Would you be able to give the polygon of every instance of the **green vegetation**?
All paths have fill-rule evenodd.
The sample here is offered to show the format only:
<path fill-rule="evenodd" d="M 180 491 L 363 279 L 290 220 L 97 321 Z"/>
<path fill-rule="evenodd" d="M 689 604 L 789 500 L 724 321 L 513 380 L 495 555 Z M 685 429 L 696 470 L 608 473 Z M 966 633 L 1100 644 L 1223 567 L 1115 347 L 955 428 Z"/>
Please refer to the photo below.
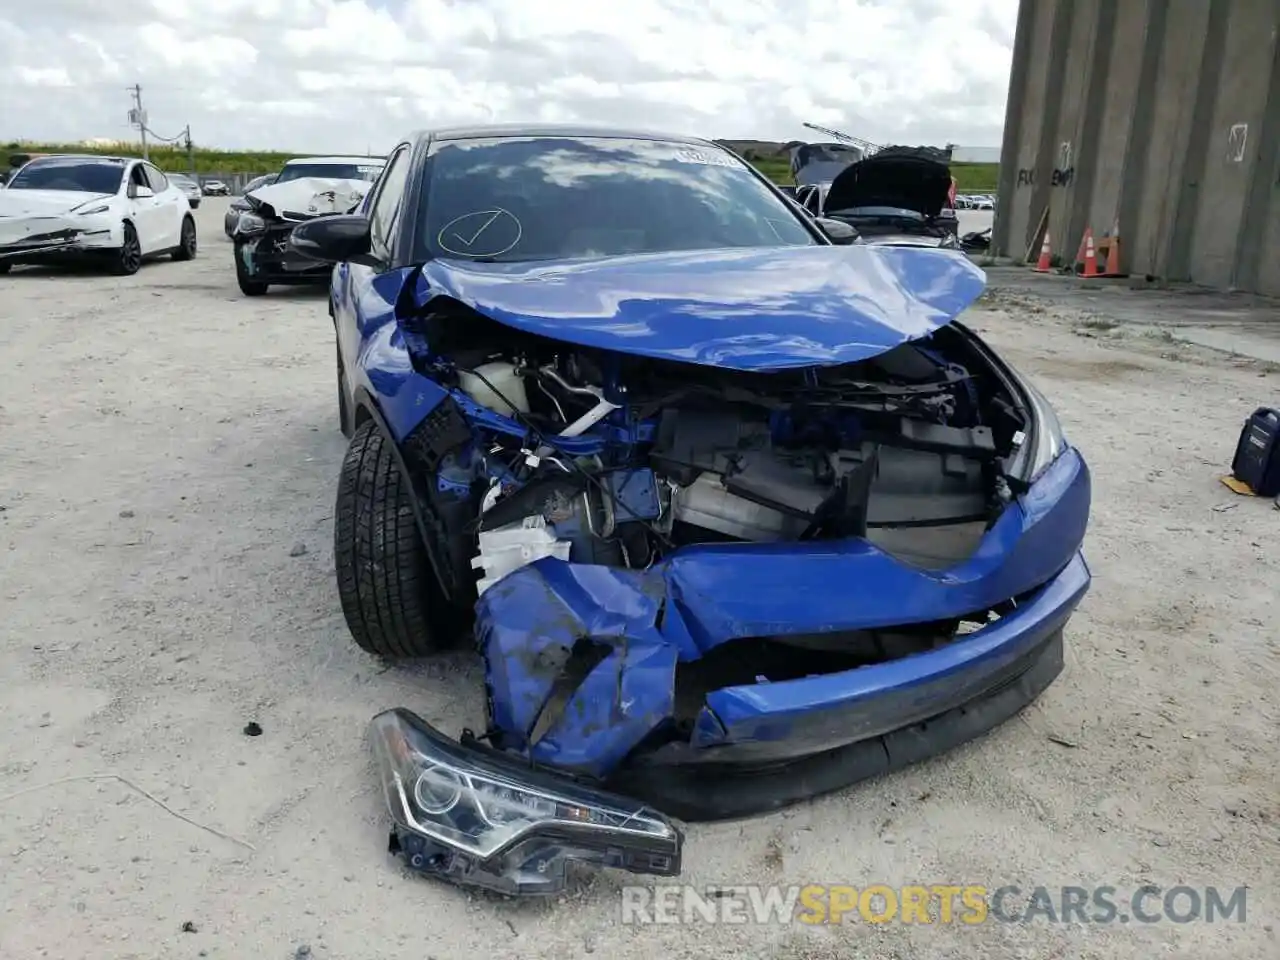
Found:
<path fill-rule="evenodd" d="M 197 147 L 193 150 L 194 172 L 184 148 L 170 145 L 150 146 L 149 154 L 152 161 L 163 171 L 214 175 L 223 174 L 262 174 L 276 171 L 290 158 L 306 154 L 275 151 L 234 151 Z M 41 144 L 25 142 L 10 142 L 5 144 L 4 164 L 9 154 L 24 152 L 37 153 L 85 153 L 101 155 L 140 154 L 140 145 L 87 146 L 82 144 Z M 993 193 L 997 190 L 998 164 L 956 163 L 951 165 L 959 193 Z M 748 159 L 763 173 L 777 183 L 791 183 L 788 157 L 784 155 L 762 156 L 755 151 L 749 151 Z"/>
<path fill-rule="evenodd" d="M 987 193 L 994 194 L 997 190 L 999 165 L 988 163 L 952 163 L 951 168 L 952 174 L 956 179 L 958 193 Z M 758 157 L 747 157 L 758 169 L 776 183 L 787 184 L 792 182 L 788 157 L 783 156 L 779 157 Z"/>
<path fill-rule="evenodd" d="M 193 149 L 194 172 L 184 148 L 173 145 L 149 145 L 149 159 L 163 171 L 178 173 L 217 174 L 262 174 L 277 171 L 290 158 L 314 154 L 259 150 L 247 151 L 228 151 L 197 147 Z M 127 155 L 141 156 L 140 144 L 87 145 L 83 144 L 50 144 L 26 142 L 7 142 L 0 163 L 7 165 L 9 155 L 16 153 L 72 153 L 111 156 Z"/>

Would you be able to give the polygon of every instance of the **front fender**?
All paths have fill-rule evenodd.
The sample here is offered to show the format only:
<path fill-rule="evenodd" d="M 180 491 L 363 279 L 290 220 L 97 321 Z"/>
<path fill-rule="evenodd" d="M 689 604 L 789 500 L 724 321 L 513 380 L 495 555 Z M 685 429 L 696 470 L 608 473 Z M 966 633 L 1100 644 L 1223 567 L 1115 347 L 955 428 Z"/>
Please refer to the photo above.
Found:
<path fill-rule="evenodd" d="M 442 555 L 438 528 L 439 524 L 432 507 L 431 477 L 420 470 L 411 469 L 399 442 L 373 395 L 361 385 L 355 389 L 355 422 L 372 421 L 383 438 L 395 465 L 411 493 L 411 506 L 417 531 L 432 567 L 438 585 L 447 599 L 455 601 L 457 592 L 451 585 L 453 579 L 444 575 L 449 559 Z"/>

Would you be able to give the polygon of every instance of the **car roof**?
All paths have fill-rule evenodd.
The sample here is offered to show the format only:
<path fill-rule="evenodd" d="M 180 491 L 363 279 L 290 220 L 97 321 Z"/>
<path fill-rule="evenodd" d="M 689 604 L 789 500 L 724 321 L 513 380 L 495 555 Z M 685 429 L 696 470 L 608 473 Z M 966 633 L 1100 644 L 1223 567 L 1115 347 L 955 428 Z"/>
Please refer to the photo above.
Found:
<path fill-rule="evenodd" d="M 290 159 L 285 165 L 304 163 L 320 165 L 327 164 L 351 164 L 374 165 L 380 164 L 385 165 L 385 157 L 361 156 L 320 156 L 318 157 L 298 157 Z"/>
<path fill-rule="evenodd" d="M 665 141 L 708 146 L 719 146 L 702 138 L 644 130 L 585 124 L 546 124 L 511 123 L 507 124 L 474 125 L 417 131 L 413 136 L 418 139 L 430 139 L 439 141 L 514 137 L 599 138 Z"/>
<path fill-rule="evenodd" d="M 94 160 L 112 163 L 120 163 L 141 162 L 141 158 L 134 157 L 92 154 L 47 154 L 32 156 L 28 162 L 33 162 L 41 160 Z"/>

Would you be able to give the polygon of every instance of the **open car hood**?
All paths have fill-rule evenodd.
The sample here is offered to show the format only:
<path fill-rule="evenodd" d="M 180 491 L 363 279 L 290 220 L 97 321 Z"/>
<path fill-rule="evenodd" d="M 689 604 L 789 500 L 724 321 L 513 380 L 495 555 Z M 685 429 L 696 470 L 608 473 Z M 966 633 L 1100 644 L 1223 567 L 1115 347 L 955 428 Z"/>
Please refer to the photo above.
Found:
<path fill-rule="evenodd" d="M 985 274 L 966 259 L 944 250 L 822 245 L 682 252 L 588 260 L 524 263 L 486 263 L 436 259 L 425 263 L 414 285 L 413 299 L 428 310 L 433 297 L 453 299 L 496 321 L 520 330 L 582 346 L 740 370 L 764 370 L 856 362 L 883 353 L 904 342 L 920 338 L 951 322 L 979 296 L 985 285 Z"/>
<path fill-rule="evenodd" d="M 915 211 L 929 218 L 937 216 L 947 204 L 951 183 L 950 166 L 940 158 L 940 153 L 926 148 L 903 148 L 885 148 L 871 157 L 847 167 L 833 180 L 825 202 L 825 209 L 833 212 L 865 207 L 898 207 Z"/>
<path fill-rule="evenodd" d="M 791 171 L 796 184 L 801 186 L 831 182 L 839 174 L 864 156 L 863 151 L 849 144 L 837 143 L 807 143 L 794 145 L 791 151 Z"/>
<path fill-rule="evenodd" d="M 265 207 L 276 216 L 289 220 L 303 220 L 329 214 L 352 212 L 358 207 L 373 184 L 364 180 L 337 178 L 304 177 L 284 182 L 266 185 L 244 195 L 255 209 Z"/>

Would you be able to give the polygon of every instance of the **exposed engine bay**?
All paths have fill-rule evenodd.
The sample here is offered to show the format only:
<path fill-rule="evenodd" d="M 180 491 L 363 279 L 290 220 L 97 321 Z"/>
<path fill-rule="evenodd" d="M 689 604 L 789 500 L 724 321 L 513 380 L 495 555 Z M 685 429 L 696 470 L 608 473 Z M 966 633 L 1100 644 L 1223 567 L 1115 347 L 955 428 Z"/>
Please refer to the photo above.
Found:
<path fill-rule="evenodd" d="M 471 575 L 481 593 L 506 574 L 545 555 L 579 563 L 643 569 L 685 544 L 866 538 L 908 563 L 927 569 L 943 569 L 965 559 L 1013 495 L 1001 463 L 1021 440 L 1025 422 L 1014 399 L 988 374 L 964 334 L 949 328 L 861 363 L 756 374 L 584 349 L 511 330 L 458 306 L 465 319 L 446 311 L 420 323 L 421 342 L 410 350 L 423 373 L 460 395 L 473 437 L 484 437 L 446 456 L 437 471 L 438 493 L 454 502 L 445 515 L 471 518 Z"/>

